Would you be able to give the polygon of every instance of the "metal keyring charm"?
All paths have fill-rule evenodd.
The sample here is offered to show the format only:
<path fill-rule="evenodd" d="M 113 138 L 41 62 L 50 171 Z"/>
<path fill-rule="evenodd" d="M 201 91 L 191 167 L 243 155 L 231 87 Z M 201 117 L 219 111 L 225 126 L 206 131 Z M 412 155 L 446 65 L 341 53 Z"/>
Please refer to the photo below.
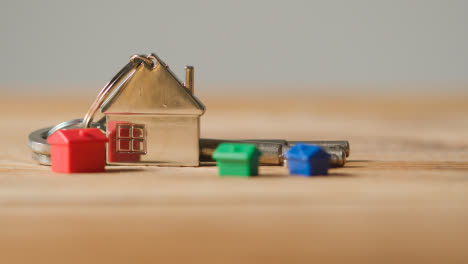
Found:
<path fill-rule="evenodd" d="M 83 120 L 84 119 L 74 119 L 72 120 L 66 121 L 59 124 L 53 127 L 48 131 L 47 136 L 48 137 L 49 137 L 55 132 L 59 130 L 69 128 L 75 125 L 82 124 Z"/>
<path fill-rule="evenodd" d="M 43 128 L 32 132 L 29 134 L 28 141 L 28 145 L 33 151 L 33 153 L 37 153 L 46 155 L 50 155 L 50 146 L 47 142 L 47 138 L 48 132 L 54 127 L 46 127 L 48 128 Z"/>

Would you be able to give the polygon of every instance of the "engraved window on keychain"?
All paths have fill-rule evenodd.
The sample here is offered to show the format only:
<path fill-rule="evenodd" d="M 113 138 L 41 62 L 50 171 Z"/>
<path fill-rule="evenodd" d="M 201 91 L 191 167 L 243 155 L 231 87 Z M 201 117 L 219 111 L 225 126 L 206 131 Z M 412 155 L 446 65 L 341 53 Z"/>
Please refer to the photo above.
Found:
<path fill-rule="evenodd" d="M 117 153 L 135 153 L 146 154 L 146 135 L 145 126 L 138 124 L 117 124 Z"/>

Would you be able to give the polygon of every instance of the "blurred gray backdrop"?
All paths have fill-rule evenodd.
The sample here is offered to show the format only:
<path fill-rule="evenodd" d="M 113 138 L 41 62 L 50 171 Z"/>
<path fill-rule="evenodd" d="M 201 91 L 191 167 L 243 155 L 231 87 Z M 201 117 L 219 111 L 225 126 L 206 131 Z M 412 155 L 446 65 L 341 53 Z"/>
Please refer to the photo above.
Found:
<path fill-rule="evenodd" d="M 196 81 L 200 83 L 258 82 L 271 83 L 304 82 L 342 82 L 347 83 L 409 81 L 436 82 L 468 82 L 468 1 L 401 0 L 385 1 L 372 0 L 338 1 L 242 1 L 231 1 L 64 1 L 13 0 L 0 3 L 0 84 L 3 88 L 24 86 L 31 87 L 50 84 L 81 83 L 104 83 L 127 62 L 131 54 L 155 52 L 182 78 L 185 64 L 196 66 Z"/>

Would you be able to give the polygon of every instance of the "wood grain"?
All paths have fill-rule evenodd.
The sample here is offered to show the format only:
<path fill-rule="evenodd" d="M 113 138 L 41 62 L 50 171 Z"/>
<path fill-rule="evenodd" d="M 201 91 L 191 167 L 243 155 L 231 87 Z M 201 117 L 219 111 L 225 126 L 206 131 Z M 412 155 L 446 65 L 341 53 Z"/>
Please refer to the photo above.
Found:
<path fill-rule="evenodd" d="M 48 167 L 39 166 L 32 161 L 26 143 L 28 132 L 83 115 L 93 98 L 25 95 L 4 95 L 0 100 L 2 115 L 0 144 L 3 150 L 0 154 L 0 263 L 314 263 L 467 263 L 468 256 L 468 107 L 466 94 L 417 96 L 400 93 L 391 95 L 339 94 L 304 94 L 274 95 L 245 98 L 233 96 L 219 97 L 200 96 L 209 109 L 202 119 L 202 136 L 220 138 L 279 138 L 292 140 L 347 139 L 351 144 L 351 156 L 345 168 L 331 170 L 330 176 L 309 178 L 288 176 L 285 167 L 260 167 L 260 177 L 245 179 L 217 177 L 216 167 L 182 168 L 144 167 L 108 167 L 108 173 L 63 175 L 52 173 Z"/>

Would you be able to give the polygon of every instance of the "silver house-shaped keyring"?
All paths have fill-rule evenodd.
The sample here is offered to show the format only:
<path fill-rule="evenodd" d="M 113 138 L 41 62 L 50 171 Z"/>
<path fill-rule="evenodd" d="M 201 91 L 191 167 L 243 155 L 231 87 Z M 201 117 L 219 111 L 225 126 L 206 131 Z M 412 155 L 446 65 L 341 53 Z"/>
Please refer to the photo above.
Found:
<path fill-rule="evenodd" d="M 147 164 L 169 166 L 199 166 L 199 156 L 200 117 L 205 111 L 205 106 L 193 95 L 193 67 L 186 66 L 186 84 L 181 83 L 164 62 L 154 54 L 146 56 L 136 55 L 132 56 L 129 63 L 105 86 L 84 118 L 83 125 L 89 127 L 94 116 L 98 110 L 105 116 L 106 128 L 106 133 L 109 140 L 107 147 L 107 164 Z"/>

